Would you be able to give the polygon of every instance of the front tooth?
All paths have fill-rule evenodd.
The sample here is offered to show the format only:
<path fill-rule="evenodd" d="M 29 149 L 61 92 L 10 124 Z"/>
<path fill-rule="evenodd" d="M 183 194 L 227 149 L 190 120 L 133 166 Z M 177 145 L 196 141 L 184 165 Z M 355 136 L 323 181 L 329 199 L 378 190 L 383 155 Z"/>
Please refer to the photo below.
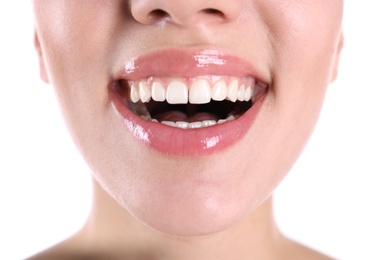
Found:
<path fill-rule="evenodd" d="M 202 122 L 202 127 L 207 127 L 212 126 L 218 123 L 214 120 L 206 120 Z"/>
<path fill-rule="evenodd" d="M 135 87 L 133 82 L 129 85 L 131 86 L 130 93 L 130 98 L 133 103 L 137 103 L 140 100 L 139 93 L 138 89 Z"/>
<path fill-rule="evenodd" d="M 210 85 L 208 81 L 204 79 L 197 79 L 192 85 L 190 89 L 189 98 L 189 102 L 192 104 L 206 104 L 210 102 L 211 100 L 211 94 Z"/>
<path fill-rule="evenodd" d="M 221 80 L 220 80 L 213 86 L 211 91 L 212 93 L 212 99 L 216 101 L 222 101 L 226 99 L 227 95 L 227 87 L 225 81 Z"/>
<path fill-rule="evenodd" d="M 146 81 L 140 81 L 139 84 L 139 94 L 140 98 L 143 103 L 149 102 L 151 98 L 151 91 Z"/>
<path fill-rule="evenodd" d="M 228 88 L 227 97 L 227 99 L 233 102 L 235 102 L 237 101 L 238 87 L 238 81 L 239 80 L 235 79 L 229 84 Z"/>
<path fill-rule="evenodd" d="M 174 80 L 168 85 L 166 95 L 166 99 L 169 104 L 187 104 L 188 102 L 188 90 L 186 84 L 181 81 L 177 80 Z"/>
<path fill-rule="evenodd" d="M 201 128 L 202 126 L 202 122 L 191 122 L 193 123 L 189 123 L 187 127 L 189 129 L 194 129 Z"/>
<path fill-rule="evenodd" d="M 158 81 L 154 81 L 152 85 L 152 93 L 151 91 L 152 99 L 155 101 L 161 102 L 165 101 L 165 90 L 162 83 Z"/>
<path fill-rule="evenodd" d="M 187 129 L 188 128 L 188 124 L 190 123 L 182 121 L 181 121 L 177 121 L 179 122 L 176 122 L 176 127 L 184 129 Z"/>
<path fill-rule="evenodd" d="M 249 101 L 252 97 L 253 93 L 253 87 L 247 87 L 245 93 L 245 101 Z"/>
<path fill-rule="evenodd" d="M 245 84 L 241 85 L 238 91 L 237 95 L 237 99 L 240 101 L 244 101 L 245 99 L 245 85 L 243 85 Z"/>

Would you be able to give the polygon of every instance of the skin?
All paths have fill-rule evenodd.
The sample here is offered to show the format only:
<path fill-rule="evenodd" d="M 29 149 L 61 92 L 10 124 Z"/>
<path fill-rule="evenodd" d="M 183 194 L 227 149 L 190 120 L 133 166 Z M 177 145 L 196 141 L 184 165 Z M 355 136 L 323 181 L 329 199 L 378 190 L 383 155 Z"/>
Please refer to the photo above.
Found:
<path fill-rule="evenodd" d="M 113 1 L 105 0 L 34 0 L 34 9 L 36 20 L 36 45 L 40 60 L 42 79 L 54 86 L 71 135 L 91 169 L 94 179 L 94 200 L 90 216 L 84 228 L 72 238 L 35 257 L 36 259 L 65 258 L 70 256 L 100 258 L 155 259 L 262 259 L 326 259 L 326 257 L 289 240 L 278 231 L 272 216 L 272 192 L 289 171 L 304 147 L 312 132 L 320 112 L 328 84 L 336 77 L 338 60 L 343 40 L 341 30 L 343 0 L 296 1 L 274 0 L 233 0 L 229 1 L 187 0 L 168 1 L 154 0 Z M 113 78 L 113 73 L 133 57 L 167 48 L 189 49 L 214 47 L 226 50 L 250 62 L 272 82 L 260 113 L 244 138 L 229 148 L 206 157 L 193 157 L 178 158 L 161 154 L 151 150 L 135 140 L 124 128 L 110 101 L 108 87 Z M 164 15 L 148 15 L 155 9 L 166 11 Z M 219 12 L 206 12 L 207 8 L 213 8 Z"/>

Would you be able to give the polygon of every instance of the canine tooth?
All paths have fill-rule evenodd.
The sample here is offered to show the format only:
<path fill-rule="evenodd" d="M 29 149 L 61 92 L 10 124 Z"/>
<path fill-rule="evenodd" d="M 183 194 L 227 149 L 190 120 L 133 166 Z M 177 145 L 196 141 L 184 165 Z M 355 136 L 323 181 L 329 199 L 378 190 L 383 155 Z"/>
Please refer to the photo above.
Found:
<path fill-rule="evenodd" d="M 206 120 L 202 122 L 202 127 L 207 127 L 212 126 L 218 123 L 214 120 Z"/>
<path fill-rule="evenodd" d="M 184 129 L 187 129 L 189 123 L 187 122 L 182 121 L 178 121 L 177 123 L 176 121 L 176 127 Z"/>
<path fill-rule="evenodd" d="M 245 84 L 241 85 L 238 91 L 237 95 L 237 99 L 240 101 L 244 101 L 245 99 L 245 85 L 243 85 Z"/>
<path fill-rule="evenodd" d="M 153 119 L 152 117 L 151 122 L 159 123 L 157 122 L 160 122 L 156 119 Z"/>
<path fill-rule="evenodd" d="M 131 86 L 130 94 L 130 98 L 133 103 L 137 103 L 140 99 L 139 93 L 138 89 L 134 86 L 134 83 L 132 83 Z"/>
<path fill-rule="evenodd" d="M 189 92 L 189 102 L 192 104 L 206 104 L 210 102 L 211 100 L 211 93 L 210 86 L 209 82 L 205 79 L 197 79 L 192 85 Z"/>
<path fill-rule="evenodd" d="M 155 101 L 161 102 L 165 101 L 165 90 L 161 82 L 157 81 L 156 81 L 152 83 L 152 93 L 151 91 L 152 99 Z"/>
<path fill-rule="evenodd" d="M 162 121 L 161 123 L 168 126 L 172 126 L 175 127 L 176 126 L 174 122 L 170 121 Z"/>
<path fill-rule="evenodd" d="M 168 85 L 166 95 L 166 99 L 169 104 L 187 104 L 188 102 L 188 91 L 187 87 L 185 83 L 178 80 L 174 80 Z"/>
<path fill-rule="evenodd" d="M 235 79 L 229 84 L 228 88 L 227 97 L 227 99 L 233 102 L 235 102 L 237 101 L 238 87 L 238 81 L 239 80 Z"/>
<path fill-rule="evenodd" d="M 191 122 L 193 123 L 189 123 L 187 127 L 189 129 L 194 129 L 201 128 L 202 126 L 202 122 Z"/>
<path fill-rule="evenodd" d="M 247 87 L 245 91 L 245 101 L 249 101 L 252 97 L 253 93 L 253 87 Z"/>
<path fill-rule="evenodd" d="M 228 121 L 225 119 L 221 119 L 220 120 L 219 119 L 217 123 L 219 124 L 222 124 Z"/>
<path fill-rule="evenodd" d="M 143 103 L 149 102 L 151 98 L 151 91 L 146 81 L 140 81 L 139 84 L 139 94 L 140 98 Z"/>
<path fill-rule="evenodd" d="M 213 100 L 218 101 L 222 101 L 226 99 L 227 95 L 227 86 L 225 82 L 226 81 L 220 80 L 212 87 L 211 94 Z"/>

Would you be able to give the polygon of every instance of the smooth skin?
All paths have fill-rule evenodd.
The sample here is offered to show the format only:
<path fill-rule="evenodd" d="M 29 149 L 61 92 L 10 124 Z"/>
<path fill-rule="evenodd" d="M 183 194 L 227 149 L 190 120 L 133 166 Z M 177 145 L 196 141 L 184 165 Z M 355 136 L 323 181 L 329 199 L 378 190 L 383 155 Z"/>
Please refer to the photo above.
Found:
<path fill-rule="evenodd" d="M 343 0 L 300 0 L 296 1 L 278 0 L 131 0 L 33 0 L 36 23 L 36 45 L 40 60 L 42 79 L 54 87 L 71 135 L 91 169 L 94 180 L 94 199 L 91 213 L 83 229 L 70 239 L 34 257 L 33 259 L 89 258 L 98 259 L 329 259 L 323 255 L 285 238 L 275 225 L 272 214 L 272 192 L 292 167 L 313 131 L 320 112 L 327 87 L 337 76 L 337 65 L 343 41 L 341 26 L 343 9 Z M 249 62 L 269 80 L 270 86 L 261 109 L 247 134 L 232 147 L 208 156 L 178 158 L 153 151 L 133 138 L 124 127 L 111 102 L 108 87 L 119 68 L 132 58 L 168 48 L 181 50 L 222 49 Z"/>

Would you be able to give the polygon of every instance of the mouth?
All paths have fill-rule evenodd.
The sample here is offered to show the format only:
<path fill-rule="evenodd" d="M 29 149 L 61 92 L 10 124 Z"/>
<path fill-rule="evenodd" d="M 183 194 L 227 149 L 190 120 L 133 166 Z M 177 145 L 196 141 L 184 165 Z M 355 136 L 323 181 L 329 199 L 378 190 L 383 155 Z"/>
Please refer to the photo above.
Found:
<path fill-rule="evenodd" d="M 191 78 L 173 77 L 149 77 L 145 79 L 134 81 L 119 80 L 115 86 L 115 91 L 119 94 L 129 110 L 142 119 L 148 121 L 182 129 L 194 129 L 205 128 L 235 120 L 239 118 L 252 107 L 253 103 L 260 92 L 265 89 L 256 85 L 256 80 L 251 77 L 213 76 L 203 76 Z"/>
<path fill-rule="evenodd" d="M 245 134 L 253 123 L 258 112 L 268 91 L 268 84 L 253 75 L 249 65 L 238 58 L 220 54 L 215 51 L 207 51 L 192 53 L 170 50 L 143 57 L 136 61 L 132 61 L 116 76 L 116 80 L 110 84 L 112 103 L 131 135 L 148 146 L 165 155 L 184 156 L 199 156 L 206 155 L 220 151 L 238 142 Z"/>

